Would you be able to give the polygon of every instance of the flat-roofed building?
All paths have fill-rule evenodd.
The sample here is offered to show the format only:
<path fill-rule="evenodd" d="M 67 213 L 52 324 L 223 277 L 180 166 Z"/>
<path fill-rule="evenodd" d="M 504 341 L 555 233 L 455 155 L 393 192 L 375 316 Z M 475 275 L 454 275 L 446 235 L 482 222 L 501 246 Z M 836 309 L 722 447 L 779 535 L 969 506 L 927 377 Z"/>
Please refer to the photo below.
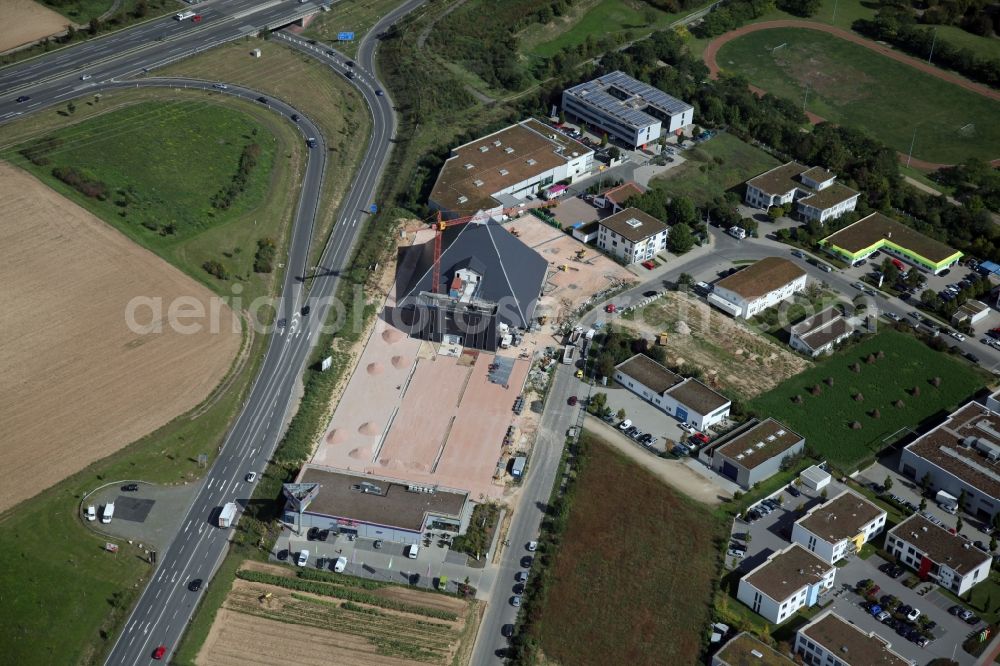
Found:
<path fill-rule="evenodd" d="M 884 529 L 887 513 L 875 504 L 847 489 L 826 502 L 811 509 L 794 523 L 792 531 L 792 540 L 832 565 L 849 554 L 857 552 L 866 543 L 870 541 Z"/>
<path fill-rule="evenodd" d="M 352 473 L 307 463 L 300 471 L 295 483 L 302 485 L 316 484 L 317 488 L 300 511 L 288 501 L 285 508 L 282 521 L 301 533 L 313 527 L 370 539 L 381 539 L 406 544 L 420 544 L 424 531 L 431 528 L 463 533 L 467 529 L 473 506 L 466 491 L 430 486 L 416 485 L 386 478 Z"/>
<path fill-rule="evenodd" d="M 690 423 L 696 428 L 703 431 L 727 417 L 732 403 L 729 399 L 692 378 L 685 378 L 673 372 L 644 354 L 638 354 L 616 366 L 613 379 L 644 399 L 680 421 Z"/>
<path fill-rule="evenodd" d="M 461 217 L 483 211 L 493 214 L 547 188 L 560 180 L 572 182 L 589 174 L 593 167 L 593 150 L 534 119 L 529 119 L 452 149 L 451 154 L 442 167 L 429 197 L 429 207 L 441 211 L 445 217 Z"/>
<path fill-rule="evenodd" d="M 794 325 L 790 329 L 789 345 L 794 349 L 815 358 L 825 353 L 831 352 L 835 346 L 853 334 L 853 327 L 843 314 L 839 307 L 831 307 Z"/>
<path fill-rule="evenodd" d="M 975 299 L 969 299 L 959 307 L 952 316 L 952 323 L 957 326 L 964 325 L 973 326 L 988 317 L 991 308 L 987 304 Z"/>
<path fill-rule="evenodd" d="M 756 262 L 717 282 L 708 297 L 709 303 L 735 317 L 747 319 L 805 289 L 807 280 L 807 273 L 791 261 L 777 257 L 767 257 Z"/>
<path fill-rule="evenodd" d="M 838 217 L 855 209 L 859 196 L 857 191 L 836 182 L 836 175 L 823 167 L 807 167 L 794 161 L 774 168 L 749 180 L 746 184 L 745 201 L 749 205 L 766 210 L 771 207 L 795 203 L 798 214 L 803 220 L 824 222 Z"/>
<path fill-rule="evenodd" d="M 567 114 L 585 122 L 592 130 L 607 132 L 609 136 L 619 140 L 631 148 L 636 148 L 657 140 L 662 133 L 674 133 L 693 123 L 693 106 L 673 97 L 656 88 L 635 79 L 618 70 L 592 80 L 564 90 L 562 97 L 562 108 Z"/>
<path fill-rule="evenodd" d="M 721 475 L 732 480 L 745 489 L 749 489 L 757 482 L 765 480 L 780 470 L 782 461 L 787 457 L 801 452 L 805 444 L 804 438 L 773 418 L 762 421 L 755 419 L 728 434 L 721 440 L 713 445 L 711 464 L 712 469 Z"/>
<path fill-rule="evenodd" d="M 669 226 L 654 217 L 636 208 L 627 208 L 599 221 L 600 228 L 597 239 L 597 247 L 627 264 L 635 263 L 651 259 L 660 252 L 665 250 Z"/>
<path fill-rule="evenodd" d="M 742 632 L 730 640 L 712 657 L 711 666 L 794 666 L 795 662 L 790 658 L 782 654 L 747 632 Z"/>
<path fill-rule="evenodd" d="M 841 258 L 854 265 L 880 250 L 909 262 L 924 270 L 937 274 L 956 264 L 962 256 L 961 252 L 950 247 L 880 213 L 873 213 L 819 241 L 830 253 Z"/>
<path fill-rule="evenodd" d="M 805 664 L 812 666 L 913 666 L 914 662 L 903 657 L 891 649 L 891 644 L 875 632 L 867 632 L 852 623 L 848 622 L 832 611 L 828 610 L 819 615 L 796 632 L 795 652 L 801 656 Z"/>
<path fill-rule="evenodd" d="M 900 561 L 916 571 L 922 580 L 930 580 L 960 596 L 969 591 L 972 587 L 988 578 L 992 561 L 991 555 L 976 548 L 967 540 L 935 524 L 918 514 L 914 514 L 900 523 L 887 533 L 886 549 Z"/>
<path fill-rule="evenodd" d="M 770 555 L 767 560 L 745 575 L 739 582 L 737 598 L 771 623 L 780 624 L 802 608 L 817 605 L 820 594 L 833 588 L 836 568 L 795 543 Z"/>
<path fill-rule="evenodd" d="M 964 496 L 966 512 L 984 520 L 990 520 L 1000 509 L 1000 413 L 979 402 L 970 402 L 955 411 L 941 424 L 919 437 L 902 450 L 898 470 L 904 475 L 922 484 L 926 476 L 930 491 L 944 491 L 956 497 Z M 991 396 L 986 402 L 998 406 L 995 398 Z"/>

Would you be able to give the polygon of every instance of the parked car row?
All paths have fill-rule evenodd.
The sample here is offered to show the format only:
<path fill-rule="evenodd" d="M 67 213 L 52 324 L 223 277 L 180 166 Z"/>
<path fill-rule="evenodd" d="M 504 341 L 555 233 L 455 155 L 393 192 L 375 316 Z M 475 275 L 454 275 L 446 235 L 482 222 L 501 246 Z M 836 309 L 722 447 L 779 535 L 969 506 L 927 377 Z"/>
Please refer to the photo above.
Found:
<path fill-rule="evenodd" d="M 905 573 L 905 569 L 902 565 L 886 562 L 879 567 L 879 571 L 883 572 L 892 579 L 897 579 Z"/>
<path fill-rule="evenodd" d="M 958 617 L 970 625 L 976 625 L 981 621 L 980 618 L 969 610 L 959 605 L 953 605 L 948 610 L 949 614 L 953 615 Z"/>
<path fill-rule="evenodd" d="M 926 624 L 923 630 L 914 623 L 921 617 L 921 610 L 905 605 L 899 606 L 895 616 L 881 602 L 869 601 L 862 601 L 860 605 L 878 621 L 890 627 L 900 636 L 905 638 L 921 647 L 926 647 L 932 639 L 927 633 L 935 623 Z M 892 598 L 890 594 L 885 596 L 887 597 Z"/>

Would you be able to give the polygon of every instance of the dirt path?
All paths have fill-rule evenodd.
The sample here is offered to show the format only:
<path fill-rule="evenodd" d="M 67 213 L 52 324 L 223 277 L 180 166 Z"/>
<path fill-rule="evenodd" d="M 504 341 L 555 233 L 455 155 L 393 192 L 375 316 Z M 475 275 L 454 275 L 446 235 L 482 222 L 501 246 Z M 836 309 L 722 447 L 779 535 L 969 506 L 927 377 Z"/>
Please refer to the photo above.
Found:
<path fill-rule="evenodd" d="M 996 91 L 948 71 L 940 69 L 920 60 L 846 30 L 816 22 L 797 20 L 776 20 L 747 25 L 726 33 L 712 40 L 707 46 L 703 54 L 703 59 L 710 72 L 711 78 L 717 78 L 720 71 L 717 59 L 718 53 L 722 46 L 737 38 L 753 32 L 779 28 L 796 28 L 820 31 L 851 42 L 919 70 L 927 74 L 961 87 L 974 93 L 1000 102 L 1000 91 Z M 933 171 L 950 165 L 930 162 L 910 157 L 910 166 L 927 171 Z M 820 116 L 807 112 L 810 122 L 816 124 L 825 120 Z M 760 95 L 764 94 L 764 90 L 755 86 L 750 86 L 751 90 Z M 1000 166 L 1000 158 L 991 161 L 992 166 Z M 898 153 L 902 162 L 907 161 L 907 155 Z"/>
<path fill-rule="evenodd" d="M 641 448 L 616 430 L 609 427 L 602 421 L 587 414 L 585 424 L 586 428 L 598 434 L 600 438 L 666 483 L 699 502 L 711 505 L 717 505 L 729 497 L 707 479 L 680 461 L 660 458 Z"/>

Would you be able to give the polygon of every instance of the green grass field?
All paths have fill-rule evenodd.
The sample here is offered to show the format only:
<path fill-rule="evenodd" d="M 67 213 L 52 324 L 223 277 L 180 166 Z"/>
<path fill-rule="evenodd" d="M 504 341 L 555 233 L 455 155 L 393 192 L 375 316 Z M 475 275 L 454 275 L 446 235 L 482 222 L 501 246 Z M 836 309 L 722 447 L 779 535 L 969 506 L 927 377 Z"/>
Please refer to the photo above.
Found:
<path fill-rule="evenodd" d="M 721 537 L 722 523 L 710 510 L 670 488 L 588 432 L 581 438 L 583 463 L 571 495 L 569 516 L 552 563 L 551 574 L 539 620 L 531 626 L 545 655 L 555 663 L 579 665 L 625 663 L 637 666 L 647 664 L 692 664 L 698 662 L 704 630 L 709 620 L 713 581 L 719 568 L 715 540 Z"/>
<path fill-rule="evenodd" d="M 786 381 L 773 390 L 752 400 L 747 408 L 762 416 L 773 416 L 804 436 L 807 445 L 834 464 L 849 472 L 858 464 L 928 418 L 946 412 L 969 398 L 985 384 L 985 376 L 971 366 L 946 354 L 934 351 L 911 336 L 888 329 L 858 344 L 819 361 L 815 367 Z M 866 358 L 883 351 L 885 357 L 869 365 Z M 941 377 L 941 385 L 935 388 L 930 381 L 935 377 Z M 860 373 L 852 372 L 851 365 L 860 363 Z M 850 424 L 855 421 L 861 424 L 861 429 L 851 429 Z M 809 389 L 818 386 L 821 390 L 814 396 Z M 801 404 L 793 403 L 794 396 L 801 396 Z M 825 383 L 827 378 L 833 378 L 833 387 Z M 854 399 L 859 392 L 864 400 Z M 902 400 L 902 408 L 893 404 Z M 914 394 L 914 387 L 919 388 L 919 395 Z M 878 418 L 872 414 L 877 408 Z"/>
<path fill-rule="evenodd" d="M 87 24 L 92 17 L 99 16 L 111 8 L 114 0 L 42 0 L 41 4 L 80 24 Z"/>
<path fill-rule="evenodd" d="M 1000 39 L 993 37 L 986 37 L 973 34 L 957 26 L 936 26 L 938 39 L 947 41 L 957 48 L 968 48 L 980 56 L 995 59 L 1000 59 Z"/>
<path fill-rule="evenodd" d="M 767 153 L 729 134 L 720 134 L 694 149 L 683 153 L 688 161 L 651 181 L 653 187 L 664 190 L 671 196 L 688 196 L 698 205 L 723 195 L 726 190 L 740 185 L 750 178 L 778 165 L 779 161 Z M 722 164 L 715 163 L 715 158 L 721 158 Z"/>
<path fill-rule="evenodd" d="M 338 50 L 352 57 L 356 56 L 359 41 L 380 18 L 399 5 L 398 0 L 351 0 L 351 2 L 343 2 L 333 3 L 329 12 L 318 14 L 308 27 L 304 35 L 335 45 Z M 355 32 L 355 41 L 337 43 L 336 39 L 338 32 Z"/>
<path fill-rule="evenodd" d="M 989 160 L 1000 156 L 1000 124 L 996 123 L 997 103 L 933 77 L 859 46 L 816 31 L 787 29 L 775 29 L 745 35 L 723 46 L 717 59 L 724 71 L 746 75 L 751 83 L 777 95 L 801 102 L 807 98 L 806 108 L 828 120 L 864 129 L 905 154 L 916 132 L 913 156 L 934 162 L 955 163 L 972 156 Z"/>
<path fill-rule="evenodd" d="M 521 52 L 548 58 L 566 47 L 582 44 L 589 37 L 599 38 L 608 35 L 630 31 L 636 38 L 644 36 L 656 30 L 665 29 L 673 22 L 697 10 L 693 8 L 677 14 L 668 13 L 645 4 L 628 0 L 601 0 L 581 3 L 575 6 L 563 17 L 558 17 L 547 25 L 532 25 L 521 32 L 519 36 Z"/>

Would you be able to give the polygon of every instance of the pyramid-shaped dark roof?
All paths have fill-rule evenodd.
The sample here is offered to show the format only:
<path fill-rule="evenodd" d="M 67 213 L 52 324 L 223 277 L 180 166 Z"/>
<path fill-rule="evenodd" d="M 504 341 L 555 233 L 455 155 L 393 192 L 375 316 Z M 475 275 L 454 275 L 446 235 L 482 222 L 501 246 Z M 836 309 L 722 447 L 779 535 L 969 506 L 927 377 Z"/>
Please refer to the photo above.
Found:
<path fill-rule="evenodd" d="M 476 299 L 499 304 L 499 320 L 518 328 L 529 328 L 548 268 L 547 260 L 506 230 L 497 222 L 491 220 L 485 223 L 471 222 L 446 229 L 442 238 L 441 277 L 438 293 L 447 295 L 449 282 L 457 269 L 468 267 L 483 275 Z M 421 292 L 431 292 L 433 261 L 433 240 L 425 244 L 412 279 L 406 290 L 400 305 L 413 304 Z"/>

